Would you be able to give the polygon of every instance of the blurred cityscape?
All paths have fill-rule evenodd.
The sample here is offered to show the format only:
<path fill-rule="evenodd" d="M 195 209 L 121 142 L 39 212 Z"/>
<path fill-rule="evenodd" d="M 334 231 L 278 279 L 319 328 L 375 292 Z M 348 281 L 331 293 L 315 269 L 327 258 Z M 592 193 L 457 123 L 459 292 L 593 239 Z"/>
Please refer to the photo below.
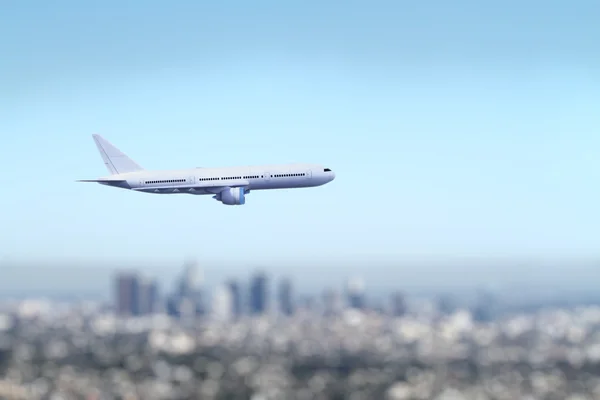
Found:
<path fill-rule="evenodd" d="M 349 279 L 343 292 L 331 288 L 325 290 L 320 298 L 307 295 L 296 296 L 292 279 L 284 278 L 279 281 L 275 293 L 273 293 L 268 274 L 262 271 L 256 271 L 247 285 L 236 279 L 230 279 L 212 290 L 210 298 L 206 295 L 210 292 L 203 285 L 203 274 L 196 262 L 188 262 L 184 267 L 184 271 L 172 292 L 162 294 L 158 282 L 134 271 L 125 271 L 117 273 L 114 284 L 114 298 L 115 312 L 121 316 L 139 316 L 157 314 L 164 314 L 182 321 L 206 318 L 227 321 L 235 320 L 245 316 L 285 316 L 290 317 L 300 311 L 332 316 L 348 308 L 366 311 L 367 310 L 399 316 L 403 315 L 406 308 L 404 296 L 400 292 L 394 293 L 388 306 L 374 305 L 367 302 L 364 282 L 359 278 Z"/>
<path fill-rule="evenodd" d="M 209 292 L 204 286 L 203 273 L 196 262 L 188 262 L 174 288 L 161 288 L 158 282 L 135 271 L 120 271 L 114 275 L 113 299 L 110 303 L 86 301 L 73 303 L 34 299 L 3 301 L 0 311 L 0 398 L 5 399 L 407 399 L 563 399 L 576 400 L 600 398 L 600 307 L 592 302 L 560 306 L 549 304 L 526 308 L 510 306 L 489 291 L 480 291 L 467 302 L 445 293 L 429 298 L 415 298 L 400 291 L 389 293 L 385 301 L 371 299 L 361 278 L 350 278 L 339 290 L 324 287 L 320 296 L 297 295 L 293 280 L 282 278 L 274 283 L 265 271 L 255 271 L 247 283 L 232 278 Z"/>

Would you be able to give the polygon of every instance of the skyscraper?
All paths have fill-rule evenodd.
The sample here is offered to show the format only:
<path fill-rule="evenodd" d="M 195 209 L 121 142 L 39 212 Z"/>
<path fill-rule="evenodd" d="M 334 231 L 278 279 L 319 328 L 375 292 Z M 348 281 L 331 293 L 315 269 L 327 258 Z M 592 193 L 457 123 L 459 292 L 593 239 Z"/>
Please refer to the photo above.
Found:
<path fill-rule="evenodd" d="M 179 283 L 179 294 L 178 298 L 174 300 L 176 304 L 185 304 L 185 314 L 193 314 L 197 315 L 204 314 L 205 309 L 204 308 L 202 291 L 203 277 L 202 272 L 195 261 L 188 261 L 184 267 L 184 273 L 183 273 Z"/>
<path fill-rule="evenodd" d="M 136 316 L 142 315 L 144 306 L 145 296 L 145 283 L 142 277 L 141 277 L 136 274 L 133 277 L 131 284 L 131 315 Z"/>
<path fill-rule="evenodd" d="M 349 307 L 358 309 L 362 309 L 365 307 L 364 290 L 364 281 L 360 278 L 353 278 L 348 281 L 346 291 L 348 303 Z"/>
<path fill-rule="evenodd" d="M 231 301 L 232 313 L 235 318 L 241 316 L 242 312 L 242 303 L 241 290 L 240 286 L 237 281 L 233 280 L 229 280 L 227 283 L 227 287 L 231 295 Z"/>
<path fill-rule="evenodd" d="M 185 297 L 192 297 L 198 293 L 201 289 L 203 282 L 204 278 L 201 270 L 198 265 L 195 261 L 188 261 L 184 266 L 184 271 L 181 277 L 179 287 L 179 292 L 180 296 Z"/>
<path fill-rule="evenodd" d="M 281 312 L 285 315 L 290 316 L 294 313 L 294 306 L 292 296 L 293 295 L 292 290 L 292 285 L 290 279 L 285 279 L 280 282 L 278 295 L 279 299 L 279 304 Z"/>
<path fill-rule="evenodd" d="M 397 291 L 392 294 L 391 299 L 391 312 L 392 316 L 399 317 L 403 316 L 406 313 L 407 309 L 406 301 L 405 297 L 402 293 Z"/>
<path fill-rule="evenodd" d="M 159 308 L 159 297 L 160 295 L 159 290 L 158 283 L 156 279 L 151 279 L 148 284 L 148 311 L 152 314 L 160 311 Z"/>
<path fill-rule="evenodd" d="M 116 278 L 116 306 L 117 312 L 121 315 L 139 316 L 154 313 L 158 292 L 158 288 L 156 282 L 132 272 L 120 272 Z"/>
<path fill-rule="evenodd" d="M 128 272 L 121 272 L 117 274 L 115 281 L 115 304 L 116 310 L 119 315 L 133 315 L 136 306 L 135 303 L 136 296 L 135 283 L 136 278 L 135 274 Z"/>
<path fill-rule="evenodd" d="M 257 272 L 253 277 L 251 281 L 250 288 L 250 312 L 255 315 L 266 313 L 268 302 L 267 295 L 267 275 L 263 272 Z"/>
<path fill-rule="evenodd" d="M 157 304 L 158 290 L 158 286 L 155 280 L 151 279 L 148 277 L 142 276 L 144 277 L 138 277 L 134 286 L 135 290 L 134 296 L 136 297 L 135 304 L 134 315 L 146 315 L 154 313 Z"/>
<path fill-rule="evenodd" d="M 233 314 L 232 299 L 232 295 L 230 290 L 227 285 L 222 285 L 224 286 L 219 286 L 215 289 L 214 294 L 211 305 L 212 305 L 212 317 L 220 321 L 226 321 L 230 320 Z"/>

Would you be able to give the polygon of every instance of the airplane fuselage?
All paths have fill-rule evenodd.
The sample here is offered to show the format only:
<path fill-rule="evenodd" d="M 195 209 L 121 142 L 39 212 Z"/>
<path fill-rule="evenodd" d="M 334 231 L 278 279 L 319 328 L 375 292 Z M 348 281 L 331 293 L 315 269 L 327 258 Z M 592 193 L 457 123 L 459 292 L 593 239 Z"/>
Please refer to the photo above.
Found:
<path fill-rule="evenodd" d="M 302 188 L 320 186 L 332 181 L 335 177 L 334 173 L 323 166 L 315 164 L 284 164 L 276 165 L 212 168 L 200 168 L 176 170 L 148 170 L 112 175 L 100 179 L 107 179 L 102 184 L 142 192 L 158 194 L 170 194 L 183 193 L 199 195 L 212 195 L 216 194 L 215 188 L 230 187 L 245 187 L 245 193 L 255 190 Z"/>

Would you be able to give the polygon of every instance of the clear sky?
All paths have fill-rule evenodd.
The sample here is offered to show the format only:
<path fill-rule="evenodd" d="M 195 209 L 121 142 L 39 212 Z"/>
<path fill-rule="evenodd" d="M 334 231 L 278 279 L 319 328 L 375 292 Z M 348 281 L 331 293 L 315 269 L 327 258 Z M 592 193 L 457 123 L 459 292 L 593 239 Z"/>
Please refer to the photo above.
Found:
<path fill-rule="evenodd" d="M 0 9 L 0 158 L 3 171 L 0 201 L 0 258 L 6 262 L 71 261 L 125 265 L 129 262 L 156 262 L 178 268 L 186 257 L 196 257 L 202 264 L 242 273 L 257 265 L 296 275 L 342 278 L 348 265 L 391 265 L 402 279 L 419 274 L 408 260 L 466 257 L 511 258 L 598 257 L 600 238 L 600 4 L 596 1 L 328 1 L 89 1 L 6 1 Z M 245 207 L 227 207 L 208 197 L 145 195 L 75 181 L 107 174 L 90 134 L 101 134 L 144 167 L 154 169 L 302 162 L 325 164 L 336 172 L 336 181 L 319 188 L 249 194 Z M 456 275 L 440 271 L 432 274 L 443 280 Z"/>

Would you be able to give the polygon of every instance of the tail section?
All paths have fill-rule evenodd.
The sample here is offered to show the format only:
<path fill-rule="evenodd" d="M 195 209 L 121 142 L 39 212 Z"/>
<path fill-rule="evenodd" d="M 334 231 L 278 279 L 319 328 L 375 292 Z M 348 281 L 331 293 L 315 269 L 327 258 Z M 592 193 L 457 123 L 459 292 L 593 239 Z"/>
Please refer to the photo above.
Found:
<path fill-rule="evenodd" d="M 98 134 L 92 134 L 93 138 L 100 153 L 106 167 L 112 175 L 143 170 L 144 169 L 108 141 Z"/>

